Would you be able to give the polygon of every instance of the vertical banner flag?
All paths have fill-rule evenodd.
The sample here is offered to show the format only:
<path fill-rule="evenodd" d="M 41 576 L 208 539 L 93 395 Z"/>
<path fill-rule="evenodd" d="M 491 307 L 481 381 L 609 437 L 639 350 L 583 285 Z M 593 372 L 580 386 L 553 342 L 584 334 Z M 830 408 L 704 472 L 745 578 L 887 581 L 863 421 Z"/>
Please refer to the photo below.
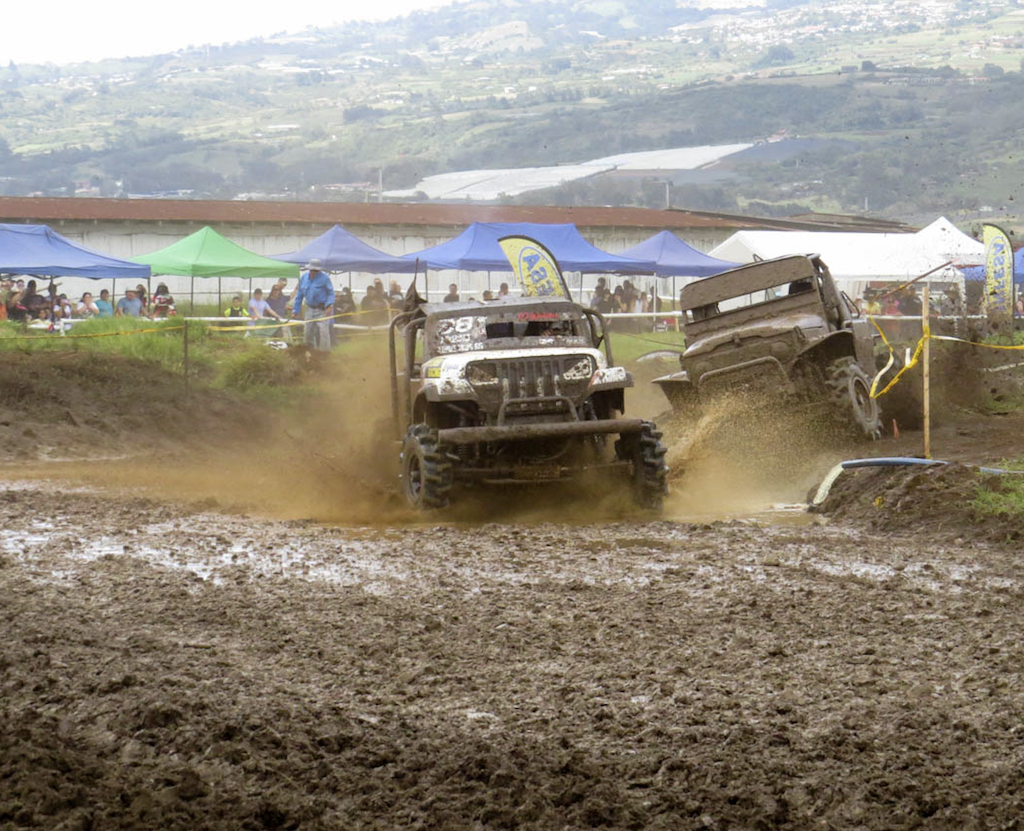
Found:
<path fill-rule="evenodd" d="M 524 296 L 551 296 L 571 299 L 568 287 L 552 253 L 544 246 L 535 240 L 522 236 L 508 236 L 499 238 L 498 243 L 507 257 L 521 287 Z"/>
<path fill-rule="evenodd" d="M 985 247 L 986 281 L 985 286 L 985 310 L 990 320 L 1009 318 L 1012 311 L 1013 295 L 1014 261 L 1012 248 L 1007 233 L 997 226 L 989 224 L 983 224 L 983 240 Z"/>

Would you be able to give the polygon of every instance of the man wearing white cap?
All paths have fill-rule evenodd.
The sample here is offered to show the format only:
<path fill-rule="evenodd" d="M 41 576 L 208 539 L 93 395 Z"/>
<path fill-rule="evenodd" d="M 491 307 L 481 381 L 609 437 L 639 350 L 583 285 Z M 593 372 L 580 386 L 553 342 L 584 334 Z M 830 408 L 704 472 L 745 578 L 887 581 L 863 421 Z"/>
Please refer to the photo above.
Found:
<path fill-rule="evenodd" d="M 306 267 L 307 271 L 301 278 L 293 299 L 293 318 L 299 318 L 303 302 L 305 299 L 305 342 L 314 349 L 327 351 L 331 350 L 331 321 L 322 319 L 332 315 L 335 298 L 335 291 L 329 275 L 322 270 L 322 262 L 318 259 L 311 259 Z"/>

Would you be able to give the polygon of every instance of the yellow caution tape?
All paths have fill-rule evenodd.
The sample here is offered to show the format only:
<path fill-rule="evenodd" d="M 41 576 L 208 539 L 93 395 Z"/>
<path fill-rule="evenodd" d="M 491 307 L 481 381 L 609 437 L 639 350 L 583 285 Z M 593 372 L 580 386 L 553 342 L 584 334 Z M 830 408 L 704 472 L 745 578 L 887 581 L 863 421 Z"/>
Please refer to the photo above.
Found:
<path fill-rule="evenodd" d="M 883 393 L 877 393 L 877 386 L 882 376 L 891 368 L 895 361 L 895 353 L 884 332 L 879 326 L 877 322 L 873 316 L 868 315 L 868 318 L 875 327 L 889 352 L 888 360 L 885 366 L 876 375 L 873 381 L 869 394 L 871 398 L 876 398 Z"/>
<path fill-rule="evenodd" d="M 304 325 L 305 321 L 297 320 L 291 320 L 266 324 L 262 323 L 256 324 L 251 323 L 251 319 L 239 318 L 239 323 L 227 323 L 220 325 L 206 325 L 207 331 L 233 331 L 237 332 L 242 331 L 251 332 L 263 330 L 278 329 L 300 325 Z"/>
<path fill-rule="evenodd" d="M 903 367 L 899 371 L 881 391 L 876 390 L 881 379 L 892 366 L 895 360 L 894 350 L 873 316 L 868 314 L 868 318 L 875 327 L 889 351 L 889 359 L 885 366 L 878 372 L 873 380 L 870 392 L 870 398 L 877 398 L 883 396 L 896 385 L 904 373 L 916 366 L 927 340 L 937 340 L 961 343 L 978 347 L 1001 350 L 1024 351 L 1024 345 L 1001 345 L 971 341 L 952 336 L 932 334 L 928 322 L 924 321 L 922 325 L 922 336 L 916 346 L 910 361 Z"/>
<path fill-rule="evenodd" d="M 308 323 L 320 322 L 355 316 L 378 313 L 385 310 L 374 309 L 343 313 L 307 320 L 298 319 L 268 322 L 262 318 L 257 325 L 250 325 L 251 318 L 238 318 L 239 322 L 225 325 L 208 325 L 204 327 L 209 331 L 257 331 L 263 329 L 278 329 L 286 327 L 304 326 Z M 175 326 L 164 326 L 149 328 L 85 334 L 61 334 L 62 338 L 85 338 L 108 337 L 139 334 L 150 332 L 161 332 L 178 331 L 185 328 L 185 324 Z M 0 340 L 38 339 L 47 334 L 58 334 L 55 332 L 47 332 L 36 335 L 20 335 L 0 336 Z"/>
<path fill-rule="evenodd" d="M 251 332 L 263 330 L 275 330 L 287 327 L 303 326 L 309 323 L 325 321 L 341 318 L 374 313 L 381 310 L 362 310 L 357 312 L 341 313 L 326 317 L 307 320 L 291 320 L 269 323 L 261 322 L 255 325 L 248 325 L 252 318 L 239 318 L 239 323 L 220 325 L 206 325 L 206 331 L 240 331 Z M 174 326 L 164 326 L 96 333 L 72 334 L 60 334 L 55 331 L 41 332 L 37 334 L 0 336 L 0 340 L 42 340 L 47 335 L 56 335 L 64 339 L 78 339 L 132 335 L 146 333 L 179 331 L 185 329 L 185 324 Z M 359 333 L 363 334 L 377 334 L 375 333 Z"/>
<path fill-rule="evenodd" d="M 269 323 L 262 317 L 256 325 L 250 325 L 251 318 L 239 318 L 239 324 L 211 325 L 205 327 L 210 331 L 237 331 L 243 329 L 247 331 L 257 331 L 261 329 L 277 329 L 285 327 L 303 326 L 309 324 L 362 315 L 378 313 L 391 310 L 372 309 L 368 310 L 358 310 L 354 312 L 341 313 L 307 320 L 303 319 L 295 319 Z M 245 321 L 245 328 L 240 324 Z"/>

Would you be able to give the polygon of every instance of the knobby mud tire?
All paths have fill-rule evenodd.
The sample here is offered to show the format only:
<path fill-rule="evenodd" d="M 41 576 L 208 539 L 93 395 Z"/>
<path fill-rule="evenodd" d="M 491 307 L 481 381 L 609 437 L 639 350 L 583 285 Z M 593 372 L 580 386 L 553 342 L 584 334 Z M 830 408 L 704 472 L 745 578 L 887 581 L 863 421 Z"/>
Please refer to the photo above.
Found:
<path fill-rule="evenodd" d="M 615 444 L 616 453 L 620 459 L 627 459 L 633 462 L 631 481 L 632 494 L 635 504 L 642 509 L 657 512 L 661 510 L 667 489 L 668 467 L 665 462 L 667 449 L 661 442 L 662 434 L 653 422 L 644 421 L 640 432 L 621 437 Z"/>
<path fill-rule="evenodd" d="M 449 493 L 453 483 L 453 470 L 451 464 L 438 449 L 437 432 L 422 424 L 418 424 L 410 427 L 404 442 L 401 460 L 403 492 L 409 505 L 418 510 L 428 510 L 446 508 L 450 503 Z"/>
<path fill-rule="evenodd" d="M 882 432 L 882 424 L 877 400 L 870 397 L 870 390 L 872 381 L 851 356 L 834 360 L 828 367 L 826 382 L 832 404 L 839 417 L 845 421 L 857 437 L 872 440 L 880 439 Z"/>

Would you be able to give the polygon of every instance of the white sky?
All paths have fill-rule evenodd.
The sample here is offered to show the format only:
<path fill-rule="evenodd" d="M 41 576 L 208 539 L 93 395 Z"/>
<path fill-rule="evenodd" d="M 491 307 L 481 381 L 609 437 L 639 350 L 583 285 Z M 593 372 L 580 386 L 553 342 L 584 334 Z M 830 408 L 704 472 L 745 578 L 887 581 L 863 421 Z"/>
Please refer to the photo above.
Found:
<path fill-rule="evenodd" d="M 350 0 L 289 0 L 285 2 L 224 2 L 220 0 L 178 0 L 174 2 L 146 2 L 142 0 L 41 0 L 26 3 L 7 0 L 0 29 L 0 63 L 59 63 L 171 52 L 192 44 L 233 42 L 284 31 L 298 31 L 310 25 L 327 25 L 353 20 L 382 20 L 406 14 L 415 9 L 436 8 L 452 0 L 375 0 L 361 3 Z"/>

